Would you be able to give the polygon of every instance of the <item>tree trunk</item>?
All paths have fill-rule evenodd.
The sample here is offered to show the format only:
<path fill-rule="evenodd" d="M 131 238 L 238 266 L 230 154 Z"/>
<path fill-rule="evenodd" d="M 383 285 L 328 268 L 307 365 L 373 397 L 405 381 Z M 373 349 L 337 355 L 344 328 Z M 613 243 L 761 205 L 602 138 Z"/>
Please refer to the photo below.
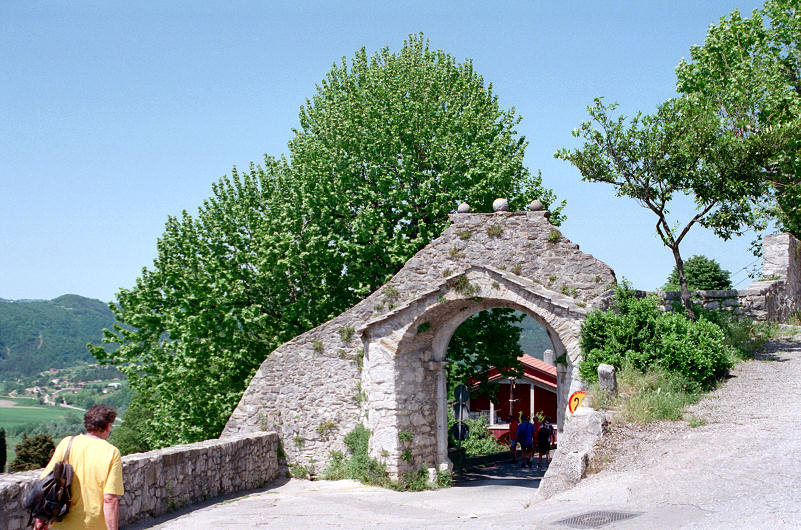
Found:
<path fill-rule="evenodd" d="M 675 262 L 681 289 L 681 298 L 682 304 L 691 320 L 696 321 L 696 316 L 692 308 L 691 298 L 683 268 L 683 262 L 677 245 L 671 248 Z"/>

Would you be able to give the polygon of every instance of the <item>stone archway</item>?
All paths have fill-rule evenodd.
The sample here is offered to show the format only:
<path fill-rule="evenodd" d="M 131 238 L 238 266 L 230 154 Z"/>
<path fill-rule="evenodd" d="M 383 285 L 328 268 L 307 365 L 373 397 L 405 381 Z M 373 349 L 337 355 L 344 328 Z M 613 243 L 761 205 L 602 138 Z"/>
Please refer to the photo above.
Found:
<path fill-rule="evenodd" d="M 478 311 L 506 306 L 527 313 L 545 327 L 552 339 L 557 357 L 564 355 L 563 376 L 558 389 L 558 423 L 563 426 L 563 410 L 570 392 L 580 388 L 580 382 L 568 368 L 579 361 L 578 339 L 581 323 L 586 316 L 586 309 L 581 307 L 570 297 L 549 291 L 532 281 L 492 267 L 474 266 L 463 272 L 445 279 L 438 287 L 391 313 L 369 322 L 360 330 L 365 346 L 365 353 L 362 386 L 368 397 L 365 408 L 367 425 L 373 434 L 370 445 L 370 456 L 383 459 L 391 472 L 400 473 L 421 467 L 435 468 L 448 463 L 445 398 L 445 360 L 448 342 L 459 325 Z M 411 434 L 411 441 L 401 441 L 399 435 L 403 430 Z"/>
<path fill-rule="evenodd" d="M 614 273 L 607 265 L 582 252 L 549 223 L 547 211 L 482 213 L 463 213 L 450 215 L 451 226 L 418 253 L 384 286 L 343 314 L 279 347 L 264 360 L 226 426 L 221 436 L 260 430 L 277 430 L 290 463 L 319 468 L 327 463 L 331 450 L 345 451 L 344 438 L 360 422 L 371 430 L 370 455 L 384 462 L 393 475 L 421 466 L 432 467 L 447 464 L 447 442 L 444 438 L 445 406 L 444 360 L 448 343 L 457 326 L 477 311 L 506 306 L 529 314 L 544 326 L 565 364 L 559 366 L 558 408 L 564 411 L 569 393 L 581 386 L 576 365 L 579 359 L 578 332 L 587 310 L 600 302 L 616 282 Z"/>

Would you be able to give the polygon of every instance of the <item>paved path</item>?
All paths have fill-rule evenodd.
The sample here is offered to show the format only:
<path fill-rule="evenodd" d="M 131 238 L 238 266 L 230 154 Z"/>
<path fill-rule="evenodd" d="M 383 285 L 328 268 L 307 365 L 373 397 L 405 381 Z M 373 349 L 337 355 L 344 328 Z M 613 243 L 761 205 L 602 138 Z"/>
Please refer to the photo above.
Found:
<path fill-rule="evenodd" d="M 785 343 L 775 352 L 756 361 L 745 362 L 735 370 L 727 384 L 694 407 L 690 413 L 709 422 L 697 428 L 676 429 L 655 439 L 646 439 L 636 454 L 628 454 L 621 461 L 581 482 L 576 488 L 547 500 L 536 498 L 537 474 L 506 465 L 485 470 L 448 489 L 415 493 L 399 493 L 360 485 L 351 481 L 327 482 L 286 481 L 276 487 L 240 498 L 174 515 L 171 519 L 130 527 L 167 529 L 194 528 L 374 528 L 569 528 L 558 521 L 595 511 L 636 514 L 630 519 L 614 522 L 602 528 L 658 529 L 665 528 L 801 528 L 801 409 L 797 404 L 801 388 L 801 349 L 797 344 Z"/>

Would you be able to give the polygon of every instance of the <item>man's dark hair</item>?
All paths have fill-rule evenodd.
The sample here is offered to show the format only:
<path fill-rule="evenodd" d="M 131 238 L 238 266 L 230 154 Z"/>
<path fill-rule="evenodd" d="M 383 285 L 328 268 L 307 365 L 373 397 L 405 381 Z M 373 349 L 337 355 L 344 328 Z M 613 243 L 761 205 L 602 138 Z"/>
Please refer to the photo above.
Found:
<path fill-rule="evenodd" d="M 552 421 L 550 416 L 546 416 L 545 418 L 545 422 L 547 423 L 550 423 Z"/>
<path fill-rule="evenodd" d="M 104 431 L 106 427 L 114 422 L 117 416 L 117 414 L 114 408 L 105 404 L 99 404 L 92 407 L 87 411 L 84 417 L 84 425 L 87 431 L 87 432 L 96 431 Z"/>

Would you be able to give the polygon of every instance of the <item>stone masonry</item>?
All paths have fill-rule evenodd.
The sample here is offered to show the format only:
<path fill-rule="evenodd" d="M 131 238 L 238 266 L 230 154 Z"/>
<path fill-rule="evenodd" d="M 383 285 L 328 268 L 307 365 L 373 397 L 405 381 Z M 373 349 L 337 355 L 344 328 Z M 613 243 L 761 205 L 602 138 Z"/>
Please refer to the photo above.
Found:
<path fill-rule="evenodd" d="M 504 306 L 526 312 L 545 327 L 554 345 L 555 357 L 562 362 L 558 399 L 560 410 L 566 408 L 568 394 L 581 386 L 576 366 L 579 359 L 578 332 L 587 310 L 596 305 L 616 282 L 614 272 L 605 264 L 583 253 L 548 222 L 548 211 L 511 212 L 497 211 L 492 214 L 470 214 L 463 205 L 443 234 L 415 255 L 387 284 L 343 314 L 279 347 L 263 362 L 224 429 L 222 437 L 264 430 L 277 430 L 289 462 L 319 471 L 325 467 L 333 450 L 345 452 L 343 437 L 361 422 L 371 431 L 370 455 L 384 462 L 393 476 L 422 467 L 433 469 L 448 465 L 446 424 L 445 373 L 447 344 L 458 325 L 478 311 Z"/>
<path fill-rule="evenodd" d="M 120 502 L 120 526 L 173 511 L 179 508 L 227 494 L 259 488 L 278 478 L 278 436 L 275 432 L 251 434 L 236 436 L 223 440 L 216 439 L 130 455 L 123 457 L 123 476 L 125 493 Z M 10 530 L 23 529 L 28 521 L 28 515 L 23 506 L 24 493 L 40 475 L 42 470 L 0 475 L 0 528 Z"/>
<path fill-rule="evenodd" d="M 763 255 L 762 278 L 754 282 L 744 289 L 738 290 L 712 290 L 691 292 L 693 301 L 708 309 L 716 309 L 730 311 L 738 316 L 763 321 L 783 322 L 801 310 L 801 242 L 787 232 L 766 236 L 763 241 Z M 680 303 L 680 292 L 666 292 L 661 294 L 666 310 L 676 303 Z"/>

